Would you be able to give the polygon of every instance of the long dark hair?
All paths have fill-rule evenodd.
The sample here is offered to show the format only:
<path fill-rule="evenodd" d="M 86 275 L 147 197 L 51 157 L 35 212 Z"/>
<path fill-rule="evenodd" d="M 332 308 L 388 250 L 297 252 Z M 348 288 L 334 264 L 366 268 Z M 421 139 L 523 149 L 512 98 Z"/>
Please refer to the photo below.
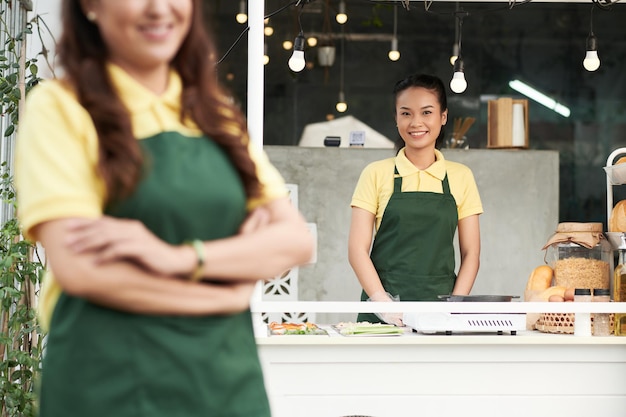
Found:
<path fill-rule="evenodd" d="M 395 104 L 398 96 L 401 92 L 410 88 L 419 87 L 424 88 L 435 93 L 441 108 L 441 112 L 447 111 L 447 99 L 445 87 L 441 79 L 435 76 L 426 74 L 412 74 L 396 83 L 393 89 L 394 105 L 394 115 L 395 113 Z M 442 126 L 440 133 L 436 141 L 436 147 L 441 149 L 445 136 L 445 126 Z M 404 145 L 402 138 L 398 138 L 395 143 L 396 152 L 399 151 Z"/>
<path fill-rule="evenodd" d="M 99 152 L 98 170 L 106 185 L 108 203 L 132 193 L 140 179 L 143 159 L 138 141 L 134 138 L 129 114 L 114 90 L 106 70 L 108 51 L 96 25 L 87 19 L 80 5 L 80 0 L 64 0 L 62 10 L 63 31 L 58 47 L 60 62 L 65 71 L 65 81 L 74 89 L 81 104 L 90 114 L 98 134 Z M 241 177 L 246 193 L 250 198 L 260 194 L 260 184 L 256 174 L 256 168 L 247 150 L 249 139 L 245 118 L 240 109 L 234 105 L 218 82 L 215 72 L 217 57 L 217 50 L 203 23 L 202 0 L 193 0 L 193 14 L 190 31 L 170 65 L 179 73 L 183 83 L 181 121 L 188 117 L 194 121 L 201 131 L 225 149 Z"/>

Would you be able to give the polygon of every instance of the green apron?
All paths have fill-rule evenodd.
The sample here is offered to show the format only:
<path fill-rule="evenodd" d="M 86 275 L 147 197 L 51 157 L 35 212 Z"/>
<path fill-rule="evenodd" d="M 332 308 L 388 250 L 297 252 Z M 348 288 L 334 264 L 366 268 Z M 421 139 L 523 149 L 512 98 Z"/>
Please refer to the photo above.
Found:
<path fill-rule="evenodd" d="M 62 294 L 54 310 L 43 365 L 40 409 L 42 417 L 268 417 L 270 413 L 252 327 L 250 311 L 234 315 L 190 317 L 131 314 L 98 306 L 83 299 Z M 173 131 L 140 141 L 145 154 L 146 166 L 145 174 L 137 190 L 130 198 L 107 210 L 108 214 L 120 217 L 139 219 L 155 234 L 169 243 L 178 244 L 191 239 L 211 240 L 235 235 L 246 214 L 246 197 L 239 177 L 225 152 L 211 140 L 185 137 Z"/>
<path fill-rule="evenodd" d="M 376 234 L 370 256 L 385 290 L 393 296 L 399 296 L 400 301 L 437 301 L 439 295 L 451 294 L 456 278 L 453 240 L 458 221 L 456 203 L 449 189 L 447 173 L 442 182 L 443 193 L 427 192 L 402 192 L 402 178 L 395 167 L 394 190 L 385 209 L 379 229 Z M 357 316 L 357 321 L 382 322 L 375 314 L 361 313 Z M 367 301 L 368 295 L 363 290 L 360 301 Z"/>

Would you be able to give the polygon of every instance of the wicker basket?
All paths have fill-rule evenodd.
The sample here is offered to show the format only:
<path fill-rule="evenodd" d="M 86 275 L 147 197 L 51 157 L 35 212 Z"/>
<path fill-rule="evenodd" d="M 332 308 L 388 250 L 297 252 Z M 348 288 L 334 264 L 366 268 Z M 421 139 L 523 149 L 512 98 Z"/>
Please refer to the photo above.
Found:
<path fill-rule="evenodd" d="M 574 313 L 541 313 L 534 326 L 536 330 L 546 333 L 567 334 L 574 334 L 574 321 L 575 323 Z M 610 334 L 614 334 L 614 323 L 615 321 L 614 314 L 610 314 Z M 591 321 L 591 327 L 593 333 L 593 315 Z"/>

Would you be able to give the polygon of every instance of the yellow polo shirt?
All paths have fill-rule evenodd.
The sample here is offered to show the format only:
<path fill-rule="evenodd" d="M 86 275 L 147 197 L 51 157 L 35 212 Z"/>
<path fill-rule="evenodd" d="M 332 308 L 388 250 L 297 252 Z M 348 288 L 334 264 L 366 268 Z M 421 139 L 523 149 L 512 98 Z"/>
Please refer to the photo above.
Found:
<path fill-rule="evenodd" d="M 15 179 L 19 204 L 18 215 L 25 237 L 32 239 L 31 230 L 36 225 L 53 219 L 75 217 L 97 218 L 103 214 L 105 199 L 105 186 L 97 171 L 98 155 L 97 134 L 89 113 L 78 102 L 74 93 L 63 83 L 57 80 L 43 81 L 29 94 L 25 111 L 20 123 L 16 148 Z M 155 94 L 137 82 L 119 67 L 111 64 L 108 69 L 114 86 L 130 114 L 134 136 L 138 139 L 149 138 L 161 132 L 178 132 L 187 137 L 201 138 L 202 132 L 190 121 L 181 122 L 180 117 L 182 85 L 181 79 L 173 70 L 170 74 L 167 90 L 161 95 Z M 249 143 L 249 150 L 257 169 L 257 174 L 262 184 L 261 197 L 247 202 L 248 208 L 251 209 L 268 201 L 288 195 L 283 179 L 262 150 Z M 45 276 L 39 303 L 42 325 L 47 326 L 61 289 L 50 273 Z"/>
<path fill-rule="evenodd" d="M 398 156 L 373 162 L 366 166 L 361 174 L 352 197 L 351 206 L 364 209 L 376 215 L 376 231 L 379 227 L 387 204 L 393 192 L 394 184 L 394 165 L 397 166 L 398 172 L 402 179 L 402 192 L 416 191 L 442 193 L 442 181 L 447 174 L 451 193 L 455 200 L 459 219 L 484 212 L 472 171 L 466 165 L 446 160 L 440 151 L 435 150 L 436 161 L 425 170 L 420 170 L 407 159 L 404 148 L 399 151 Z"/>

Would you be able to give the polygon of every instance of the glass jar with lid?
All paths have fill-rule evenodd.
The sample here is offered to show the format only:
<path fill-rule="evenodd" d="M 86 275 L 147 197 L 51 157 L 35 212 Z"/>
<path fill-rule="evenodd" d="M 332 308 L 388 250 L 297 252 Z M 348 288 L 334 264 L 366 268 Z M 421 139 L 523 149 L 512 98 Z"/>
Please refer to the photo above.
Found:
<path fill-rule="evenodd" d="M 543 249 L 546 250 L 545 260 L 554 269 L 554 285 L 569 288 L 609 288 L 612 258 L 612 247 L 604 236 L 602 223 L 579 223 L 567 222 L 559 224 L 555 233 L 550 238 Z"/>

